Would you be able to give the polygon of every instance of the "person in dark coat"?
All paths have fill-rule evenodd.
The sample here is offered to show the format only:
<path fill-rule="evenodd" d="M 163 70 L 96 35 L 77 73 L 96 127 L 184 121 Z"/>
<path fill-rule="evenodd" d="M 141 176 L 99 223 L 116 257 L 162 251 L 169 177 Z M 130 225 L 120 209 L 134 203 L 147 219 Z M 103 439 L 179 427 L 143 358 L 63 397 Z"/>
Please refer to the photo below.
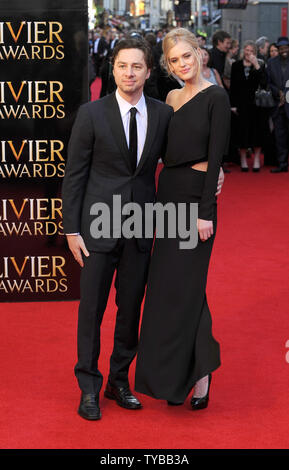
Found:
<path fill-rule="evenodd" d="M 158 67 L 157 69 L 159 59 L 155 49 L 157 44 L 156 34 L 152 33 L 147 33 L 145 37 L 146 42 L 148 43 L 151 49 L 153 58 L 153 67 L 149 78 L 146 82 L 144 87 L 144 91 L 146 95 L 156 99 L 160 99 L 157 83 L 158 73 Z"/>
<path fill-rule="evenodd" d="M 100 69 L 100 75 L 102 83 L 100 94 L 100 98 L 103 97 L 107 94 L 107 90 L 109 77 L 109 62 L 110 50 L 111 38 L 111 34 L 110 30 L 107 30 L 102 38 L 101 38 L 98 49 L 99 53 L 102 58 L 102 61 Z"/>
<path fill-rule="evenodd" d="M 255 93 L 259 86 L 264 89 L 267 84 L 265 65 L 263 61 L 257 59 L 257 51 L 254 41 L 246 41 L 244 44 L 244 52 L 243 59 L 237 61 L 232 64 L 231 77 L 231 86 L 230 91 L 231 105 L 233 109 L 237 114 L 238 120 L 237 136 L 236 137 L 241 159 L 241 169 L 246 172 L 249 170 L 247 162 L 247 149 L 251 147 L 254 151 L 253 171 L 260 171 L 260 155 L 266 129 L 266 120 L 262 113 L 262 109 L 255 106 Z"/>
<path fill-rule="evenodd" d="M 225 31 L 220 30 L 216 31 L 212 38 L 213 47 L 211 50 L 211 59 L 210 66 L 218 71 L 223 81 L 223 76 L 225 67 L 226 59 L 227 54 L 231 46 L 231 36 Z"/>
<path fill-rule="evenodd" d="M 272 118 L 274 125 L 274 130 L 277 154 L 278 166 L 270 171 L 273 173 L 288 172 L 288 157 L 289 145 L 288 141 L 289 125 L 289 104 L 286 99 L 286 89 L 288 89 L 289 73 L 289 41 L 287 37 L 280 37 L 277 42 L 278 52 L 278 56 L 273 58 L 269 59 L 267 66 L 268 84 L 272 91 L 273 96 L 275 100 L 275 107 L 272 113 Z"/>

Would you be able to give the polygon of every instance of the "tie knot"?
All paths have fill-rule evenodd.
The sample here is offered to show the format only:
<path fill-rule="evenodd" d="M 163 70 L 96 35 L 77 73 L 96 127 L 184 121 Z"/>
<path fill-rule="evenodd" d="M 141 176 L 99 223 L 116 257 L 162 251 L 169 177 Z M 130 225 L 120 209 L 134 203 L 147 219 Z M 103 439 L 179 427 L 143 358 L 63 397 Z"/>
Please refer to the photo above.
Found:
<path fill-rule="evenodd" d="M 130 108 L 130 113 L 132 118 L 134 118 L 136 116 L 137 110 L 135 107 L 131 107 L 133 108 Z"/>

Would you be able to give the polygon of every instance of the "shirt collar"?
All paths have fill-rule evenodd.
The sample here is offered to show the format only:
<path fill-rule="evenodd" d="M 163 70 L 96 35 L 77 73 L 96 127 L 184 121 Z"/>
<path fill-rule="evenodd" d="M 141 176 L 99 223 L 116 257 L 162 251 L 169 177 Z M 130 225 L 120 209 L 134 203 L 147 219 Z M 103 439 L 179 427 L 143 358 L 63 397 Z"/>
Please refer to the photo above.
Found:
<path fill-rule="evenodd" d="M 120 95 L 117 89 L 115 94 L 120 110 L 121 116 L 124 117 L 130 110 L 134 106 L 140 114 L 140 115 L 144 115 L 144 114 L 146 110 L 146 103 L 145 99 L 144 94 L 142 94 L 140 99 L 136 105 L 132 106 L 131 103 L 130 103 L 120 96 Z"/>

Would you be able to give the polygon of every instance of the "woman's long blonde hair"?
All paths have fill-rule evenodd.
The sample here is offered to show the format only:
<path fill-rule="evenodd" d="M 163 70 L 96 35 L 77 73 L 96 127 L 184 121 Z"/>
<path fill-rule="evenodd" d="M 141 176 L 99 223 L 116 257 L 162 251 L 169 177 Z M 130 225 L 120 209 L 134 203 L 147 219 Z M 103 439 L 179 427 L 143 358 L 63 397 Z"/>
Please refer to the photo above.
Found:
<path fill-rule="evenodd" d="M 195 55 L 198 65 L 197 78 L 200 74 L 202 69 L 202 57 L 198 50 L 199 48 L 199 44 L 197 40 L 195 35 L 188 30 L 184 28 L 173 28 L 170 32 L 166 34 L 162 44 L 163 54 L 161 62 L 163 67 L 165 68 L 169 75 L 172 74 L 170 65 L 168 57 L 169 52 L 179 41 L 183 41 L 188 43 L 191 47 Z"/>

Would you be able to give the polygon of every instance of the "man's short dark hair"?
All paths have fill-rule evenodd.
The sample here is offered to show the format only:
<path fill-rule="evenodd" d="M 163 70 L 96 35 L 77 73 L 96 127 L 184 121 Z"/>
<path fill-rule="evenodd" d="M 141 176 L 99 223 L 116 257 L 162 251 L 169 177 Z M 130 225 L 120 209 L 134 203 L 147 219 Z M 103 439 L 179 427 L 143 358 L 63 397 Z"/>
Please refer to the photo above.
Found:
<path fill-rule="evenodd" d="M 222 42 L 224 42 L 225 39 L 231 39 L 231 36 L 226 32 L 222 30 L 220 30 L 215 32 L 212 38 L 212 41 L 213 47 L 217 47 L 219 41 Z"/>
<path fill-rule="evenodd" d="M 117 56 L 121 50 L 126 49 L 137 49 L 141 50 L 144 54 L 145 63 L 146 63 L 148 69 L 152 69 L 153 65 L 153 58 L 150 47 L 145 40 L 138 39 L 132 38 L 127 38 L 129 39 L 124 39 L 118 42 L 114 48 L 112 53 L 111 60 L 113 66 Z"/>

